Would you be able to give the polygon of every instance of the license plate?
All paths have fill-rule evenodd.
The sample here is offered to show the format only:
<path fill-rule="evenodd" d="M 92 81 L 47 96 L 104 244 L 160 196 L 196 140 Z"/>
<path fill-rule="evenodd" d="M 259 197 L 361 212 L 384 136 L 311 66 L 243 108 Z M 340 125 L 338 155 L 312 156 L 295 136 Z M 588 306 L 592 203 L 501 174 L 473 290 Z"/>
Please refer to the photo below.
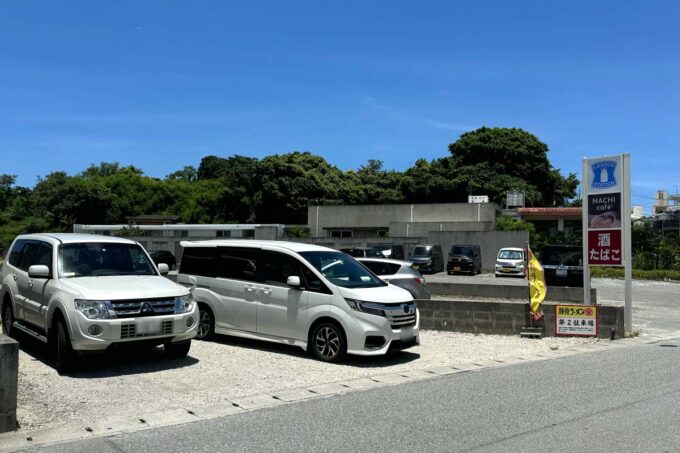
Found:
<path fill-rule="evenodd" d="M 501 269 L 503 270 L 501 271 L 506 272 L 511 272 L 515 270 L 513 268 L 509 268 L 505 267 Z"/>
<path fill-rule="evenodd" d="M 412 267 L 413 269 L 417 270 L 421 267 L 419 265 L 416 264 L 412 265 Z"/>
<path fill-rule="evenodd" d="M 557 269 L 556 271 L 556 275 L 559 276 L 567 276 L 568 274 L 568 270 L 566 269 Z"/>
<path fill-rule="evenodd" d="M 456 271 L 461 271 L 461 268 L 459 267 L 454 267 L 453 270 Z"/>
<path fill-rule="evenodd" d="M 408 340 L 413 338 L 414 334 L 414 330 L 413 326 L 402 327 L 400 334 L 400 339 L 403 340 Z"/>
<path fill-rule="evenodd" d="M 136 333 L 142 335 L 152 335 L 161 333 L 161 324 L 159 320 L 147 319 L 143 319 L 136 322 Z"/>

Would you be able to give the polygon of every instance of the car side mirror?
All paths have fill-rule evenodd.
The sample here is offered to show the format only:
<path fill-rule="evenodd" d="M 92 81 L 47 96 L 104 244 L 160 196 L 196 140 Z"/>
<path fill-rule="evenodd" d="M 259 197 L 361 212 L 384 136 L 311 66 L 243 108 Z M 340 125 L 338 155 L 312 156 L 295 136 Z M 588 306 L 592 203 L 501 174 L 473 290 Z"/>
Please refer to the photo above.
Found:
<path fill-rule="evenodd" d="M 161 275 L 167 275 L 169 272 L 169 266 L 165 263 L 159 263 L 158 265 L 158 269 Z"/>
<path fill-rule="evenodd" d="M 289 276 L 287 279 L 287 285 L 294 288 L 300 288 L 301 286 L 301 281 L 299 276 Z"/>
<path fill-rule="evenodd" d="M 50 271 L 47 265 L 31 265 L 28 270 L 29 278 L 35 278 L 46 279 L 50 278 Z"/>

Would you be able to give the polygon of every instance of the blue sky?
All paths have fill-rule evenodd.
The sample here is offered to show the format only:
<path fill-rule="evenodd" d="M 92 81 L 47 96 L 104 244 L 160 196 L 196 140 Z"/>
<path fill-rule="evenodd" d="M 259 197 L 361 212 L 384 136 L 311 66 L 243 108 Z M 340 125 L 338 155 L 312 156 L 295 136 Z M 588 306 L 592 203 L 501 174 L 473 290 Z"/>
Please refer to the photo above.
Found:
<path fill-rule="evenodd" d="M 404 170 L 421 157 L 431 159 L 448 155 L 447 146 L 463 132 L 482 126 L 523 127 L 549 145 L 551 162 L 564 173 L 580 171 L 582 157 L 631 152 L 633 167 L 633 203 L 651 206 L 655 189 L 674 191 L 679 184 L 680 104 L 680 6 L 673 2 L 613 1 L 366 2 L 76 1 L 68 2 L 0 1 L 0 173 L 17 174 L 19 185 L 34 186 L 36 178 L 61 169 L 73 174 L 104 160 L 136 165 L 152 176 L 161 177 L 186 165 L 197 166 L 206 154 L 261 156 L 307 149 L 343 169 L 357 168 L 369 159 L 383 159 L 386 168 Z"/>

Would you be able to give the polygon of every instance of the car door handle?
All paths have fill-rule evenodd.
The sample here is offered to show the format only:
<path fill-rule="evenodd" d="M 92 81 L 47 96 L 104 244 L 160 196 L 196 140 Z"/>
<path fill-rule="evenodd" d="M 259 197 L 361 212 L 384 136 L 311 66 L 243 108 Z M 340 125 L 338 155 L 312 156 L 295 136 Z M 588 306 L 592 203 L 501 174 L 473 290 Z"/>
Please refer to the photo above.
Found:
<path fill-rule="evenodd" d="M 255 289 L 255 287 L 253 286 L 246 285 L 245 288 L 246 291 L 249 292 L 253 292 Z"/>
<path fill-rule="evenodd" d="M 16 281 L 18 280 L 18 276 L 16 275 L 17 274 L 13 275 L 13 280 Z"/>
<path fill-rule="evenodd" d="M 268 288 L 266 288 L 262 290 L 263 294 L 268 295 L 270 295 L 272 292 L 272 290 Z"/>

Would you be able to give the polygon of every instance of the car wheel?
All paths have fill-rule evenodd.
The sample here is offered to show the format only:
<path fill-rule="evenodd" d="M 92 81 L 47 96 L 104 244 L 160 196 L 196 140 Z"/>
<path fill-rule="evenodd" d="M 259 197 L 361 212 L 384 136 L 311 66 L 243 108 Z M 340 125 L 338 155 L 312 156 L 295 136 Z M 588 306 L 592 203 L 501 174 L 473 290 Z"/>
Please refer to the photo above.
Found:
<path fill-rule="evenodd" d="M 15 331 L 13 326 L 14 320 L 13 314 L 10 302 L 6 301 L 3 306 L 2 315 L 2 330 L 5 335 L 9 337 L 14 337 Z"/>
<path fill-rule="evenodd" d="M 63 319 L 58 319 L 54 328 L 55 330 L 53 337 L 53 341 L 52 348 L 54 365 L 57 372 L 61 374 L 73 370 L 75 363 L 75 352 L 73 349 L 67 328 Z"/>
<path fill-rule="evenodd" d="M 202 304 L 199 304 L 199 318 L 196 339 L 201 340 L 208 340 L 213 337 L 214 333 L 214 317 L 210 309 L 206 306 Z"/>
<path fill-rule="evenodd" d="M 318 359 L 327 362 L 336 362 L 343 358 L 346 353 L 346 342 L 344 333 L 338 325 L 330 322 L 322 322 L 315 327 L 311 336 L 311 353 Z"/>
<path fill-rule="evenodd" d="M 164 351 L 167 356 L 174 359 L 180 359 L 185 357 L 188 355 L 191 345 L 191 340 L 174 343 L 169 342 L 164 344 Z"/>

